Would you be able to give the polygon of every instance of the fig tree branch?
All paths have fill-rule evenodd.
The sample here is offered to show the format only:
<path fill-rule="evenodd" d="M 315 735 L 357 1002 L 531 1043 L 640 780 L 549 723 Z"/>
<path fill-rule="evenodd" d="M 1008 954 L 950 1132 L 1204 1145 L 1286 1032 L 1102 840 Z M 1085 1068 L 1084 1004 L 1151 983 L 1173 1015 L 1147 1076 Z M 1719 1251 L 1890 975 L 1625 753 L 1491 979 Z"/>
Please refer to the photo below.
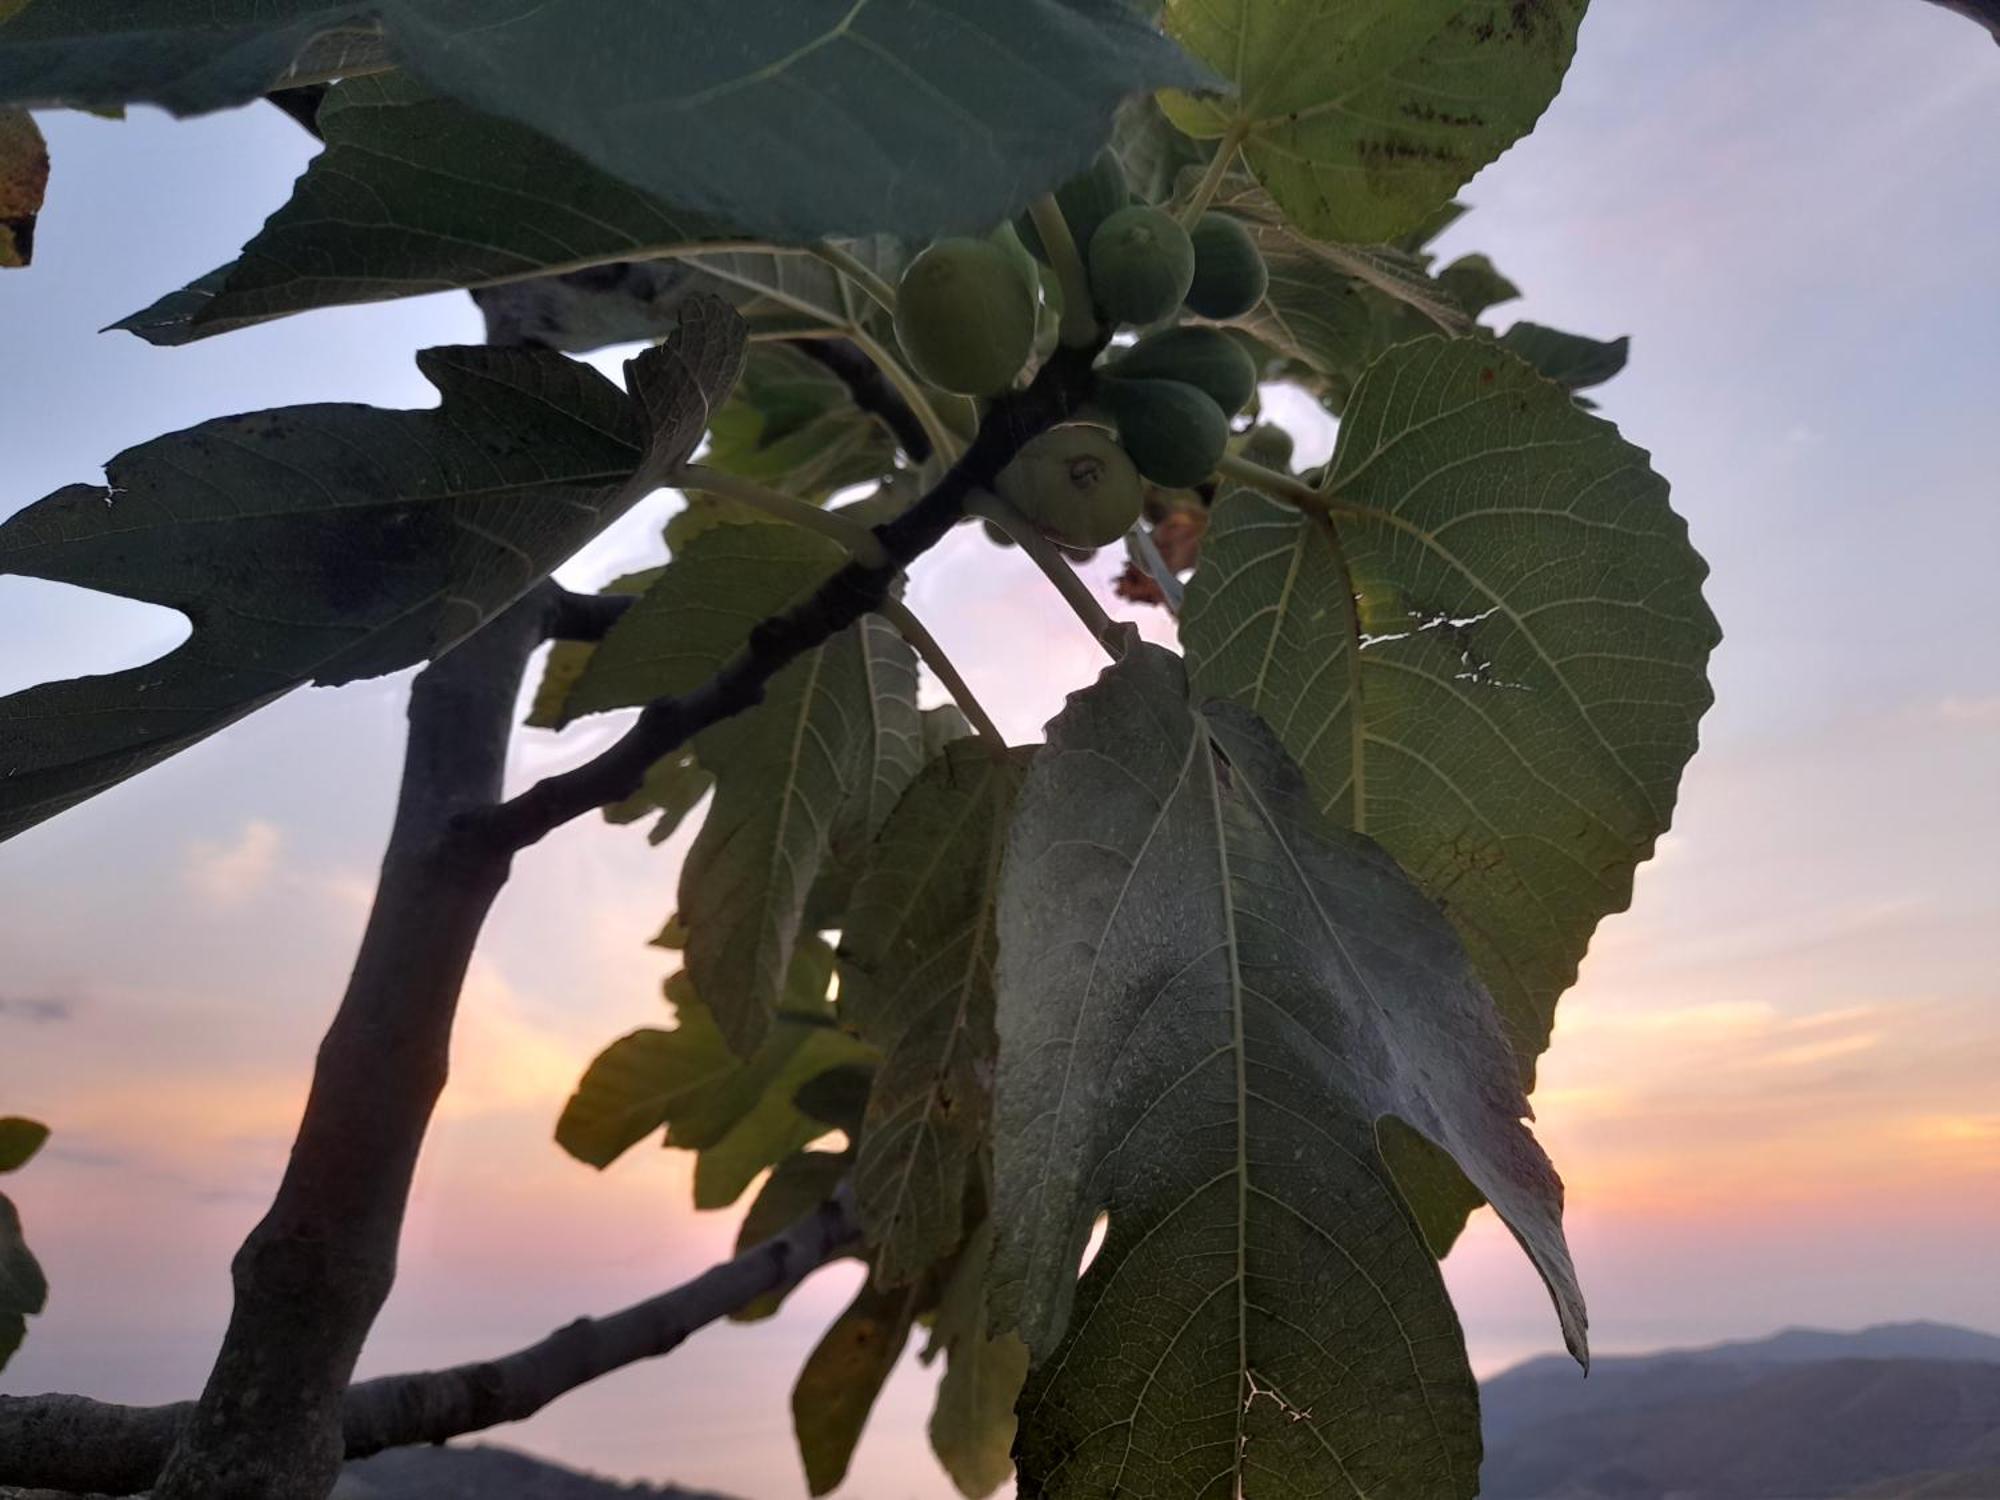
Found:
<path fill-rule="evenodd" d="M 1028 440 L 1070 414 L 1088 391 L 1095 348 L 1059 349 L 1028 388 L 995 399 L 972 445 L 927 494 L 898 517 L 873 529 L 887 561 L 878 567 L 851 560 L 803 602 L 753 628 L 746 645 L 705 684 L 684 695 L 653 700 L 626 734 L 591 761 L 541 782 L 497 808 L 469 813 L 460 826 L 469 837 L 506 853 L 525 848 L 577 816 L 633 795 L 648 768 L 701 730 L 758 704 L 770 680 L 791 662 L 882 605 L 896 577 L 963 518 L 969 498 L 988 487 Z"/>
<path fill-rule="evenodd" d="M 534 1344 L 495 1358 L 440 1370 L 400 1374 L 359 1382 L 347 1390 L 339 1409 L 345 1459 L 355 1459 L 394 1447 L 435 1443 L 528 1417 L 559 1397 L 624 1366 L 670 1353 L 693 1333 L 768 1295 L 788 1289 L 847 1250 L 860 1236 L 850 1194 L 846 1189 L 784 1232 L 666 1292 L 604 1317 L 577 1319 Z M 0 1485 L 119 1495 L 141 1492 L 153 1484 L 196 1407 L 193 1402 L 135 1408 L 66 1394 L 18 1398 L 0 1397 Z"/>

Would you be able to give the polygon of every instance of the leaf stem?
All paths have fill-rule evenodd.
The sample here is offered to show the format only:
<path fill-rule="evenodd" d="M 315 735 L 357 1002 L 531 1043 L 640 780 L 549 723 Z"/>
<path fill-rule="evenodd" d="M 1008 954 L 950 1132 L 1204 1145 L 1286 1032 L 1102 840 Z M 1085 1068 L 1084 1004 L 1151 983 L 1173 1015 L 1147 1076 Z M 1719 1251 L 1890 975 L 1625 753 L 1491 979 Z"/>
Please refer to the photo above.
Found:
<path fill-rule="evenodd" d="M 1007 533 L 1036 564 L 1113 661 L 1124 656 L 1124 628 L 1111 619 L 1056 546 L 1012 505 L 991 491 L 982 491 L 969 498 L 966 512 L 991 521 Z"/>
<path fill-rule="evenodd" d="M 896 357 L 865 329 L 853 325 L 844 334 L 873 362 L 916 415 L 930 440 L 935 455 L 947 464 L 962 452 L 963 446 L 956 433 L 944 423 L 931 399 L 931 392 L 908 371 Z"/>
<path fill-rule="evenodd" d="M 812 247 L 810 253 L 852 281 L 875 303 L 892 316 L 896 310 L 897 294 L 885 279 L 836 242 L 825 240 Z"/>
<path fill-rule="evenodd" d="M 1007 749 L 1006 739 L 980 703 L 967 682 L 942 647 L 914 613 L 901 600 L 887 599 L 877 612 L 894 625 L 946 688 L 982 737 L 999 750 Z"/>
<path fill-rule="evenodd" d="M 1042 194 L 1029 206 L 1030 217 L 1057 278 L 1063 302 L 1058 342 L 1067 347 L 1084 347 L 1096 342 L 1099 332 L 1082 253 L 1060 208 L 1052 194 Z"/>
<path fill-rule="evenodd" d="M 1189 201 L 1181 210 L 1178 217 L 1183 227 L 1191 228 L 1209 208 L 1234 163 L 1243 140 L 1247 134 L 1247 126 L 1238 121 L 1223 136 L 1214 155 Z"/>
<path fill-rule="evenodd" d="M 1185 588 L 1181 581 L 1167 564 L 1149 530 L 1144 526 L 1135 526 L 1126 536 L 1125 541 L 1128 557 L 1147 572 L 1161 592 L 1165 606 L 1170 615 L 1179 616 L 1184 602 Z"/>
<path fill-rule="evenodd" d="M 1217 472 L 1277 499 L 1314 513 L 1330 514 L 1334 508 L 1329 496 L 1293 476 L 1280 473 L 1236 455 L 1226 455 L 1218 462 Z"/>
<path fill-rule="evenodd" d="M 685 465 L 669 473 L 664 481 L 669 487 L 696 490 L 733 500 L 780 520 L 817 532 L 839 544 L 864 566 L 878 569 L 889 562 L 879 541 L 867 526 L 839 512 L 830 511 L 744 478 L 699 465 Z"/>

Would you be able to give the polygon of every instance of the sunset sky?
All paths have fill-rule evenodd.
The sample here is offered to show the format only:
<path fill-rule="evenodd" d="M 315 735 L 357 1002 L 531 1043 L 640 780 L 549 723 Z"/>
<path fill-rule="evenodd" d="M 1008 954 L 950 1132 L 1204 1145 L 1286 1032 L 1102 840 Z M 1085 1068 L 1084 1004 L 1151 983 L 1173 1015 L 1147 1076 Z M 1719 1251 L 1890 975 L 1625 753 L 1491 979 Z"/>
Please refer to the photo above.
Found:
<path fill-rule="evenodd" d="M 1714 573 L 1708 596 L 1728 635 L 1676 827 L 1639 879 L 1634 910 L 1602 928 L 1542 1071 L 1537 1128 L 1569 1185 L 1571 1234 L 1601 1351 L 1925 1316 L 2000 1331 L 2000 488 L 2000 48 L 1968 21 L 1916 0 L 1606 0 L 1589 18 L 1568 87 L 1533 137 L 1473 182 L 1445 253 L 1484 250 L 1528 295 L 1495 313 L 1633 341 L 1632 368 L 1602 392 L 1606 415 L 1653 454 Z M 0 847 L 0 1112 L 44 1117 L 57 1133 L 40 1160 L 9 1182 L 54 1290 L 0 1388 L 156 1402 L 196 1392 L 227 1313 L 227 1257 L 269 1198 L 363 919 L 391 807 L 405 678 L 292 697 L 159 769 Z M 678 851 L 587 821 L 524 856 L 474 966 L 446 1098 L 421 1171 L 399 1287 L 364 1358 L 364 1374 L 488 1355 L 666 1287 L 727 1253 L 735 1215 L 694 1215 L 684 1158 L 643 1147 L 601 1177 L 558 1153 L 548 1136 L 568 1088 L 601 1044 L 661 1017 L 662 954 L 643 945 L 672 906 Z M 220 413 L 317 399 L 428 405 L 411 351 L 481 336 L 463 295 L 313 315 L 171 351 L 94 330 L 227 258 L 283 198 L 314 143 L 273 109 L 200 119 L 48 117 L 55 172 L 32 271 L 0 273 L 0 515 L 80 479 L 122 447 Z M 769 1324 L 712 1329 L 675 1356 L 581 1391 L 500 1439 L 626 1478 L 674 1478 L 768 1500 L 804 1495 L 789 1435 L 789 1381 L 857 1273 L 825 1272 Z M 1027 741 L 1102 657 L 1024 564 L 964 531 L 918 568 L 910 597 L 1012 736 Z M 149 660 L 185 633 L 166 611 L 0 578 L 0 690 Z M 1481 1371 L 1559 1345 L 1545 1295 L 1506 1234 L 1484 1217 L 1446 1264 Z M 932 1374 L 909 1367 L 891 1384 L 844 1493 L 881 1500 L 949 1494 L 923 1443 Z M 672 496 L 653 499 L 563 571 L 579 587 L 649 560 Z M 519 737 L 516 782 L 580 757 L 615 726 Z M 1326 451 L 1332 424 L 1290 402 L 1304 462 Z"/>

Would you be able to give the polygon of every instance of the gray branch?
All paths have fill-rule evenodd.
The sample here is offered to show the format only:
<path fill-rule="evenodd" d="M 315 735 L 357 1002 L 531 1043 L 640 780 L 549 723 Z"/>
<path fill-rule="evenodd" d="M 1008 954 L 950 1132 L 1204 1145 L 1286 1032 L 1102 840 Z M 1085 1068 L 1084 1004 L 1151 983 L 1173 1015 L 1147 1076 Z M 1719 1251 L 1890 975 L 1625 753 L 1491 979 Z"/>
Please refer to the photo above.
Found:
<path fill-rule="evenodd" d="M 669 1291 L 604 1317 L 578 1319 L 532 1345 L 490 1360 L 439 1370 L 381 1377 L 349 1387 L 340 1408 L 346 1460 L 396 1447 L 435 1443 L 528 1417 L 568 1392 L 630 1364 L 668 1354 L 696 1331 L 772 1293 L 783 1291 L 848 1250 L 860 1237 L 850 1192 L 846 1189 L 787 1230 Z M 152 1407 L 123 1406 L 68 1394 L 0 1399 L 0 1497 L 14 1485 L 65 1493 L 134 1494 L 153 1484 L 196 1409 L 192 1401 Z"/>

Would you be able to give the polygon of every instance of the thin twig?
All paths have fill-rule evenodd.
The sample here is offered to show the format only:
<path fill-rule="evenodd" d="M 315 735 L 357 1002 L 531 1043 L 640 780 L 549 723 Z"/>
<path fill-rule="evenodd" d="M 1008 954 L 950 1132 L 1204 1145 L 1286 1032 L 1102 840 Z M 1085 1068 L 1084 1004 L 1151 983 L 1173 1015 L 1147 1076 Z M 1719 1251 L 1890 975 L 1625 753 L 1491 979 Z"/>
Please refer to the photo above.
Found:
<path fill-rule="evenodd" d="M 912 375 L 895 355 L 865 330 L 858 328 L 845 329 L 845 336 L 872 362 L 915 414 L 930 442 L 934 454 L 949 458 L 957 455 L 964 446 L 954 432 L 943 422 L 928 390 Z"/>
<path fill-rule="evenodd" d="M 1270 469 L 1235 455 L 1225 455 L 1217 464 L 1217 472 L 1270 496 L 1314 513 L 1328 514 L 1334 507 L 1328 495 L 1299 479 Z"/>
<path fill-rule="evenodd" d="M 1057 547 L 1014 507 L 995 493 L 983 492 L 969 505 L 970 511 L 1002 528 L 1040 568 L 1061 596 L 1114 661 L 1123 657 L 1125 631 L 1108 615 Z"/>
<path fill-rule="evenodd" d="M 857 287 L 883 310 L 893 316 L 897 303 L 896 291 L 882 277 L 837 243 L 830 241 L 823 241 L 811 248 L 810 253 L 855 283 Z"/>
<path fill-rule="evenodd" d="M 1087 247 L 1079 247 L 1053 194 L 1043 194 L 1030 205 L 1029 214 L 1057 279 L 1063 302 L 1058 333 L 1059 342 L 1066 347 L 1083 347 L 1096 343 L 1100 336 L 1084 260 Z"/>
<path fill-rule="evenodd" d="M 1189 201 L 1180 211 L 1179 220 L 1184 227 L 1191 229 L 1208 209 L 1221 187 L 1247 134 L 1247 127 L 1238 122 L 1221 138 L 1215 153 Z"/>
<path fill-rule="evenodd" d="M 892 623 L 938 678 L 979 733 L 999 751 L 1007 749 L 1007 741 L 947 654 L 917 616 L 902 601 L 892 598 L 884 601 L 877 612 Z"/>
<path fill-rule="evenodd" d="M 825 1204 L 781 1233 L 669 1291 L 604 1317 L 579 1319 L 524 1348 L 487 1360 L 441 1370 L 399 1374 L 357 1383 L 346 1391 L 340 1413 L 346 1460 L 396 1447 L 435 1443 L 530 1416 L 571 1390 L 639 1361 L 669 1353 L 695 1332 L 771 1294 L 786 1290 L 852 1248 L 860 1234 L 850 1192 L 845 1186 Z M 119 1495 L 135 1493 L 152 1485 L 194 1409 L 194 1402 L 135 1408 L 64 1394 L 0 1399 L 0 1484 Z"/>

